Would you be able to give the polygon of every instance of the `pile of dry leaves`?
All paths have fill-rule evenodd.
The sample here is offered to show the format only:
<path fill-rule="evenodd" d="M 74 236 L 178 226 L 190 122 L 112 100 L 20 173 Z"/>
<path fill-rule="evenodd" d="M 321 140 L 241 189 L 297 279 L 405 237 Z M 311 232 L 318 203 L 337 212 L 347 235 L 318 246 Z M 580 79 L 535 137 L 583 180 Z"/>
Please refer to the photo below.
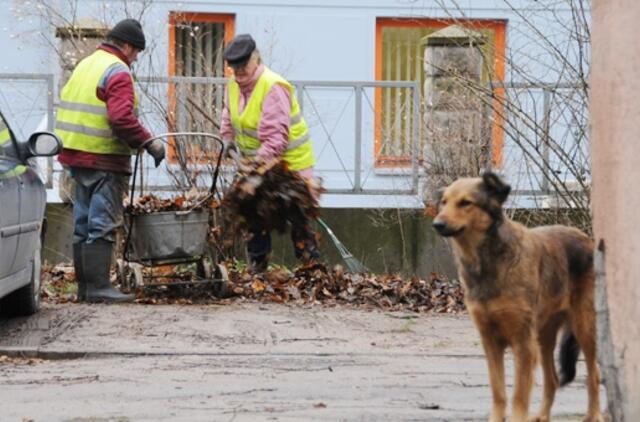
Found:
<path fill-rule="evenodd" d="M 309 221 L 319 217 L 319 205 L 318 198 L 321 191 L 320 187 L 314 180 L 302 178 L 297 172 L 290 171 L 283 160 L 272 160 L 268 162 L 248 162 L 242 165 L 234 183 L 224 197 L 223 204 L 231 223 L 236 229 L 245 228 L 248 221 L 258 222 L 267 230 L 285 231 L 289 222 L 296 223 L 300 226 L 307 225 Z"/>
<path fill-rule="evenodd" d="M 299 269 L 293 273 L 284 269 L 274 269 L 259 275 L 254 275 L 245 270 L 233 270 L 229 272 L 230 282 L 224 285 L 219 283 L 185 284 L 184 272 L 173 281 L 164 278 L 162 284 L 149 283 L 138 289 L 136 302 L 146 304 L 197 304 L 224 303 L 240 300 L 254 300 L 268 302 L 299 304 L 318 304 L 332 306 L 343 304 L 364 307 L 421 312 L 454 313 L 464 310 L 462 289 L 459 283 L 432 273 L 427 281 L 416 277 L 404 278 L 394 275 L 357 274 L 344 272 L 341 266 L 336 266 L 329 272 L 322 264 L 311 267 Z M 58 303 L 75 301 L 75 283 L 72 266 L 57 266 L 44 270 L 43 283 L 43 299 Z M 116 281 L 115 271 L 111 278 Z"/>
<path fill-rule="evenodd" d="M 182 195 L 175 197 L 163 199 L 151 194 L 135 197 L 132 204 L 129 203 L 129 197 L 125 201 L 125 206 L 129 214 L 136 215 L 143 215 L 157 212 L 195 210 L 207 208 L 215 209 L 219 207 L 219 201 L 215 200 L 209 192 L 199 190 L 194 188 Z"/>
<path fill-rule="evenodd" d="M 464 310 L 463 293 L 460 284 L 456 281 L 450 281 L 433 273 L 427 281 L 414 277 L 404 279 L 397 275 L 356 274 L 345 272 L 339 265 L 328 271 L 322 264 L 307 268 L 302 268 L 293 273 L 278 269 L 267 272 L 265 275 L 257 277 L 247 272 L 231 273 L 233 292 L 243 297 L 282 303 L 286 302 L 330 305 L 345 304 L 394 310 L 402 310 L 420 312 L 431 311 L 441 313 L 459 312 Z"/>
<path fill-rule="evenodd" d="M 458 312 L 464 310 L 462 289 L 458 282 L 450 281 L 433 273 L 427 281 L 414 277 L 406 279 L 395 275 L 381 275 L 345 272 L 340 265 L 330 270 L 320 264 L 292 272 L 282 269 L 275 269 L 259 275 L 250 274 L 245 268 L 234 268 L 233 263 L 227 263 L 230 279 L 228 283 L 190 283 L 197 280 L 195 273 L 191 275 L 182 268 L 143 268 L 145 279 L 156 280 L 161 276 L 163 283 L 148 283 L 137 289 L 137 302 L 151 304 L 202 304 L 238 300 L 253 300 L 283 303 L 335 305 L 340 304 L 420 312 Z M 318 217 L 320 186 L 289 170 L 283 161 L 275 160 L 267 163 L 259 162 L 244 163 L 233 185 L 226 194 L 222 205 L 228 220 L 225 231 L 229 234 L 246 227 L 247 221 L 259 221 L 266 230 L 285 231 L 290 222 L 305 224 Z M 208 194 L 194 190 L 176 198 L 162 199 L 152 195 L 137 197 L 128 208 L 130 214 L 139 215 L 162 211 L 175 211 L 205 208 L 217 209 L 221 205 Z M 72 266 L 59 266 L 43 269 L 43 296 L 45 300 L 57 302 L 74 301 L 76 286 Z M 220 227 L 212 227 L 211 234 L 212 243 L 218 244 L 224 241 Z M 117 279 L 115 270 L 111 277 L 114 283 Z"/>

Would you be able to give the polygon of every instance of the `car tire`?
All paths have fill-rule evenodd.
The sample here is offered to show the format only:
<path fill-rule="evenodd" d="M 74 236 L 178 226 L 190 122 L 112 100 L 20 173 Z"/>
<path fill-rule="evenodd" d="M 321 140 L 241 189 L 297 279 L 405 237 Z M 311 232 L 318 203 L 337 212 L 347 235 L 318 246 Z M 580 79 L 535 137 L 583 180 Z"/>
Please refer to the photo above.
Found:
<path fill-rule="evenodd" d="M 3 298 L 0 302 L 0 314 L 7 317 L 22 316 L 27 316 L 35 314 L 40 308 L 41 267 L 41 247 L 42 243 L 40 239 L 34 253 L 32 264 L 32 269 L 30 282 L 26 285 Z"/>

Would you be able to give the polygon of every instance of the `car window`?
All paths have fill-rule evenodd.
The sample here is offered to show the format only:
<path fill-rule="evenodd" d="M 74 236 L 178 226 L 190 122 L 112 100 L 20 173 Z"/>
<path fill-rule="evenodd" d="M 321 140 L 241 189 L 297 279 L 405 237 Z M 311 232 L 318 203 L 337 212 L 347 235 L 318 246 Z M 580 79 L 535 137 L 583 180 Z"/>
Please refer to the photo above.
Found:
<path fill-rule="evenodd" d="M 0 111 L 0 157 L 9 156 L 16 157 L 16 152 L 13 143 L 11 139 L 11 134 L 9 126 L 5 119 L 3 114 Z"/>

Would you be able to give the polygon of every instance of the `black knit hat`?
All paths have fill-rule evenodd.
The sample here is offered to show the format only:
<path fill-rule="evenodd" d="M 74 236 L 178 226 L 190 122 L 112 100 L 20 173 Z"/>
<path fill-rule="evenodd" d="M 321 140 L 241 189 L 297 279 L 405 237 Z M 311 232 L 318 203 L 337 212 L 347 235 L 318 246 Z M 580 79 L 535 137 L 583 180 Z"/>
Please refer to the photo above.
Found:
<path fill-rule="evenodd" d="M 145 49 L 146 45 L 145 37 L 140 23 L 134 19 L 124 19 L 116 24 L 108 33 L 107 37 L 119 40 L 127 43 L 138 49 L 143 50 Z"/>
<path fill-rule="evenodd" d="M 239 65 L 244 63 L 250 58 L 251 54 L 256 48 L 256 44 L 250 34 L 240 34 L 235 37 L 227 46 L 222 57 L 228 62 L 230 66 Z"/>

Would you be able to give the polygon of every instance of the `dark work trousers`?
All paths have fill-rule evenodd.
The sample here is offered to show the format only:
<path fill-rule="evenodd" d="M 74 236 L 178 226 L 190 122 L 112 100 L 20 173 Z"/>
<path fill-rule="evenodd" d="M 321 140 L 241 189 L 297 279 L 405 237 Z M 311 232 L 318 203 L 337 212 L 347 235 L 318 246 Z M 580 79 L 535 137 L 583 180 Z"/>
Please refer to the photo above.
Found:
<path fill-rule="evenodd" d="M 296 258 L 305 262 L 314 259 L 319 259 L 320 253 L 314 231 L 308 226 L 300 226 L 291 224 L 291 237 L 293 244 Z M 249 223 L 249 229 L 250 237 L 247 244 L 247 249 L 250 260 L 254 263 L 259 263 L 267 260 L 272 249 L 271 234 L 258 223 Z"/>
<path fill-rule="evenodd" d="M 70 172 L 76 183 L 75 200 L 73 208 L 74 230 L 73 243 L 91 243 L 97 239 L 103 239 L 113 243 L 116 239 L 116 229 L 123 224 L 123 196 L 128 188 L 129 176 L 125 174 L 82 168 L 71 168 Z"/>

